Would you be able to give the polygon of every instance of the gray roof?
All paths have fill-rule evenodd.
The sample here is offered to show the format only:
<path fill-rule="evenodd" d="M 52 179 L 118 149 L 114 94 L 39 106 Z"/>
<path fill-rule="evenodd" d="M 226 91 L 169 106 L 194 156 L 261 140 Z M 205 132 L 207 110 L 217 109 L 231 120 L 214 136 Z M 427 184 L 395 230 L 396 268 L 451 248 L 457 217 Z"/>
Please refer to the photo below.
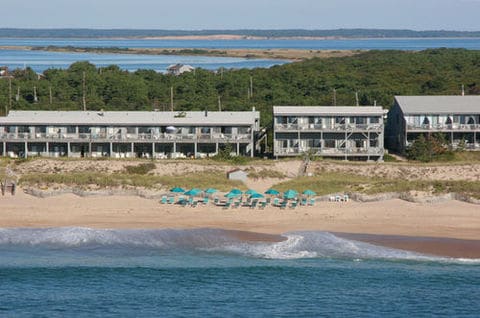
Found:
<path fill-rule="evenodd" d="M 204 111 L 200 111 L 184 112 L 186 117 L 177 117 L 181 112 L 156 112 L 134 111 L 129 112 L 117 111 L 37 111 L 10 111 L 7 117 L 0 117 L 0 125 L 5 124 L 30 125 L 115 125 L 138 126 L 177 125 L 211 125 L 215 126 L 226 125 L 238 126 L 243 125 L 253 125 L 260 115 L 258 111 L 247 111 L 227 112 L 209 111 L 206 117 Z"/>
<path fill-rule="evenodd" d="M 381 106 L 274 106 L 273 108 L 274 116 L 280 115 L 289 116 L 309 116 L 307 115 L 316 116 L 337 116 L 341 115 L 350 116 L 350 115 L 357 116 L 381 116 L 385 113 Z"/>
<path fill-rule="evenodd" d="M 480 114 L 480 96 L 458 96 L 395 96 L 395 99 L 404 114 Z"/>

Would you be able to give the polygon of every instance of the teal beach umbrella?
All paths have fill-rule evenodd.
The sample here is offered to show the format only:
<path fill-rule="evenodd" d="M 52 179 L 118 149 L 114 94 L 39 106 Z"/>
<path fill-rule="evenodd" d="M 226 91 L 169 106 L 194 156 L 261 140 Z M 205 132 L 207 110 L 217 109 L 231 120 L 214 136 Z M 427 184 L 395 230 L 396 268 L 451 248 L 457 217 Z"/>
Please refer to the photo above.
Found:
<path fill-rule="evenodd" d="M 179 187 L 175 187 L 171 189 L 170 188 L 170 192 L 177 193 L 183 193 L 186 191 L 183 188 Z"/>
<path fill-rule="evenodd" d="M 309 189 L 306 190 L 302 192 L 304 193 L 301 194 L 308 196 L 315 196 L 316 194 L 315 192 Z"/>
<path fill-rule="evenodd" d="M 243 192 L 241 190 L 237 189 L 233 189 L 228 193 L 233 193 L 239 195 L 241 195 Z"/>
<path fill-rule="evenodd" d="M 226 193 L 224 196 L 227 198 L 233 198 L 237 197 L 241 195 L 241 193 L 237 193 L 229 192 L 230 193 Z"/>
<path fill-rule="evenodd" d="M 194 188 L 184 193 L 185 195 L 190 196 L 196 196 L 203 192 L 202 191 L 201 189 Z"/>
<path fill-rule="evenodd" d="M 253 199 L 257 199 L 264 198 L 264 195 L 263 195 L 259 193 L 254 193 L 250 195 L 250 198 Z"/>
<path fill-rule="evenodd" d="M 246 191 L 245 194 L 250 195 L 257 194 L 258 192 L 252 189 L 250 189 Z"/>
<path fill-rule="evenodd" d="M 287 199 L 294 199 L 298 194 L 298 192 L 294 190 L 290 189 L 285 192 L 284 193 L 284 198 Z"/>
<path fill-rule="evenodd" d="M 205 190 L 204 193 L 207 194 L 212 194 L 218 192 L 218 190 L 213 188 L 209 188 Z"/>
<path fill-rule="evenodd" d="M 280 192 L 274 189 L 267 189 L 269 190 L 265 191 L 265 194 L 272 195 L 279 195 L 280 193 Z"/>

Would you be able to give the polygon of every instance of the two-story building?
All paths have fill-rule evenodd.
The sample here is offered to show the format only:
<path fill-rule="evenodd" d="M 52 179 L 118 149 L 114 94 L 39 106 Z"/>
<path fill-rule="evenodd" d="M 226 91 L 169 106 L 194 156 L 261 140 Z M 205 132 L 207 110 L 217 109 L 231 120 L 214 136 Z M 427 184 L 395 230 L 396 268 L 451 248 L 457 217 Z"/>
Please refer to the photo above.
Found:
<path fill-rule="evenodd" d="M 40 156 L 95 157 L 105 156 L 118 158 L 129 157 L 169 158 L 190 157 L 205 157 L 214 155 L 223 147 L 230 143 L 235 155 L 254 156 L 254 138 L 259 129 L 259 112 L 253 110 L 237 112 L 201 112 L 195 111 L 189 112 L 95 111 L 12 111 L 5 117 L 0 117 L 0 155 L 14 157 Z"/>
<path fill-rule="evenodd" d="M 421 135 L 425 136 L 435 133 L 442 133 L 452 148 L 454 149 L 461 145 L 468 150 L 480 150 L 480 96 L 396 96 L 393 106 L 388 114 L 388 119 L 386 127 L 386 139 L 387 147 L 403 155 L 410 144 Z"/>
<path fill-rule="evenodd" d="M 297 156 L 310 151 L 317 156 L 359 160 L 383 160 L 384 152 L 384 110 L 378 106 L 274 106 L 273 110 L 274 122 L 274 157 Z"/>

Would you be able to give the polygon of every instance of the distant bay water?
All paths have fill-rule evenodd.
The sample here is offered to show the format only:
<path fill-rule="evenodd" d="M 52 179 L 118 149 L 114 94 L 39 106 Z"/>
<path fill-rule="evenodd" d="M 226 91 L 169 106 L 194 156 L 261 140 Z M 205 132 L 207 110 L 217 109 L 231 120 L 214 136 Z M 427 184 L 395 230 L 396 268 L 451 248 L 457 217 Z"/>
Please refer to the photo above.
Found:
<path fill-rule="evenodd" d="M 0 46 L 57 46 L 117 48 L 195 48 L 218 49 L 282 49 L 335 50 L 422 50 L 432 48 L 461 48 L 475 50 L 480 48 L 480 38 L 426 38 L 404 39 L 354 39 L 332 40 L 303 40 L 299 39 L 279 40 L 174 40 L 152 39 L 72 39 L 42 38 L 38 39 L 28 38 L 0 38 Z M 285 63 L 289 61 L 279 60 L 235 58 L 219 57 L 179 56 L 172 55 L 166 56 L 144 55 L 77 53 L 14 50 L 0 50 L 0 65 L 6 65 L 13 69 L 30 65 L 37 73 L 49 68 L 67 68 L 72 62 L 87 60 L 98 66 L 103 66 L 115 64 L 126 70 L 133 71 L 137 69 L 153 69 L 162 73 L 171 64 L 180 63 L 213 70 L 221 67 L 228 68 L 245 68 L 268 67 Z"/>

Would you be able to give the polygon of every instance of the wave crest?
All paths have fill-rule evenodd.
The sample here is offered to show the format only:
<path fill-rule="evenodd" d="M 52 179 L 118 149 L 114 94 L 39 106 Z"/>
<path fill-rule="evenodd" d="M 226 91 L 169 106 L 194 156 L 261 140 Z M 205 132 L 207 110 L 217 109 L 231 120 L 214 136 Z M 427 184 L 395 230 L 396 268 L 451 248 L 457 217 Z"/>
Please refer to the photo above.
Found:
<path fill-rule="evenodd" d="M 470 264 L 479 264 L 480 260 L 435 257 L 407 251 L 384 247 L 342 238 L 327 232 L 295 232 L 285 234 L 286 240 L 279 242 L 253 242 L 240 240 L 227 231 L 214 229 L 177 230 L 170 229 L 150 230 L 95 229 L 76 227 L 61 228 L 35 229 L 24 228 L 10 229 L 0 229 L 0 249 L 9 247 L 13 248 L 30 247 L 41 249 L 83 250 L 102 249 L 107 252 L 113 248 L 121 248 L 127 255 L 130 250 L 132 255 L 144 250 L 154 251 L 184 249 L 198 252 L 215 253 L 224 253 L 256 258 L 273 259 L 341 258 L 356 260 L 367 259 L 409 260 L 424 261 L 452 261 Z"/>

